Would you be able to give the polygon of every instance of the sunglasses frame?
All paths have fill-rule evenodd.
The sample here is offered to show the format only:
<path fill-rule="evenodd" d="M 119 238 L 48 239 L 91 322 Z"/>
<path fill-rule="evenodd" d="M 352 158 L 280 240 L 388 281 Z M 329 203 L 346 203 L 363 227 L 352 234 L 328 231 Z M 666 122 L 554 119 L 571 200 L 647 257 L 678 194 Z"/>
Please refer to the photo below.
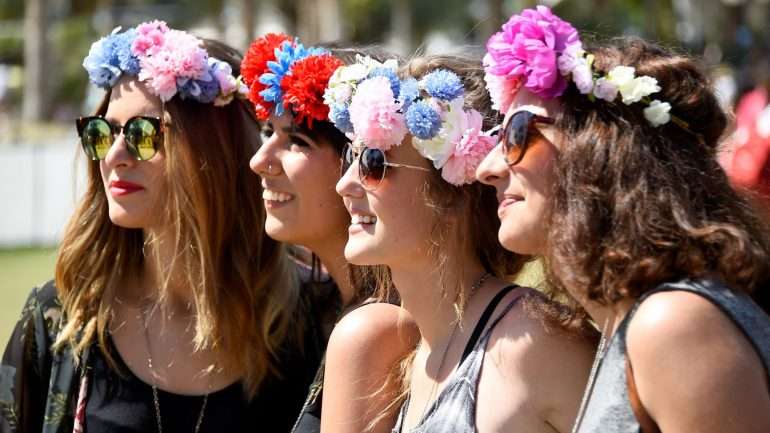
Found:
<path fill-rule="evenodd" d="M 130 154 L 138 161 L 146 161 L 151 159 L 157 154 L 160 147 L 163 142 L 164 132 L 164 123 L 160 117 L 150 116 L 134 116 L 127 120 L 124 125 L 116 124 L 110 122 L 102 115 L 95 115 L 93 116 L 85 116 L 77 118 L 75 122 L 77 131 L 83 148 L 86 154 L 94 161 L 105 159 L 97 157 L 96 152 L 86 146 L 83 142 L 83 133 L 87 124 L 92 121 L 96 120 L 100 120 L 106 123 L 110 129 L 110 147 L 114 144 L 116 137 L 124 132 L 126 127 L 136 120 L 144 120 L 150 122 L 157 131 L 152 140 L 154 152 L 149 158 L 142 158 L 135 144 L 130 141 L 125 135 L 126 147 Z"/>
<path fill-rule="evenodd" d="M 358 163 L 358 177 L 361 184 L 366 190 L 371 191 L 377 189 L 386 176 L 388 167 L 399 168 L 406 168 L 418 170 L 430 173 L 430 169 L 423 167 L 406 164 L 388 162 L 384 151 L 379 149 L 360 146 L 354 146 L 348 143 L 343 150 L 341 161 L 341 176 L 343 176 L 349 169 L 353 167 L 354 163 Z M 367 151 L 377 151 L 382 154 L 383 164 L 383 170 L 382 174 L 373 187 L 367 186 L 369 175 L 364 175 L 361 169 L 361 161 L 363 154 Z M 353 157 L 349 165 L 345 168 L 347 151 L 351 152 Z"/>
<path fill-rule="evenodd" d="M 553 124 L 555 119 L 522 110 L 517 112 L 512 115 L 505 127 L 501 132 L 499 140 L 500 147 L 503 155 L 504 160 L 508 166 L 513 166 L 521 162 L 529 146 L 530 128 L 534 128 L 534 125 L 538 123 L 545 124 Z M 519 127 L 524 130 L 517 132 L 524 137 L 521 143 L 512 142 L 511 137 L 516 131 L 512 130 L 514 123 L 514 119 L 518 116 L 528 116 L 526 123 Z M 509 160 L 510 149 L 514 147 L 522 148 L 514 162 Z M 535 128 L 539 134 L 541 132 Z"/>

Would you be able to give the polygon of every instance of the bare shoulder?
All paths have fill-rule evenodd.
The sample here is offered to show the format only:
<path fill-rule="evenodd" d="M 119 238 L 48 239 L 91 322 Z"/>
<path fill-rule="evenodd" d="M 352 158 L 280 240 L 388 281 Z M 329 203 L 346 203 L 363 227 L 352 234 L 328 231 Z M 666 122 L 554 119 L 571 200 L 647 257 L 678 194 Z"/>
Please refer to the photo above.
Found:
<path fill-rule="evenodd" d="M 406 311 L 395 305 L 384 303 L 372 303 L 357 308 L 345 315 L 338 323 L 332 332 L 327 351 L 331 354 L 337 350 L 343 351 L 347 357 L 354 356 L 369 358 L 386 356 L 390 353 L 397 355 L 412 349 L 419 339 L 419 331 L 414 321 Z"/>

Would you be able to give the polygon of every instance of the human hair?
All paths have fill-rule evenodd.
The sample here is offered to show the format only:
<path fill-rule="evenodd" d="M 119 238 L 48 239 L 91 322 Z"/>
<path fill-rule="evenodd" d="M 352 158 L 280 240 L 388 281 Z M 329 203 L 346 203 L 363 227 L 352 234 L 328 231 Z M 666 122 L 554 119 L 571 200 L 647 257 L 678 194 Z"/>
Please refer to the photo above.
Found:
<path fill-rule="evenodd" d="M 296 313 L 299 295 L 299 286 L 282 244 L 267 237 L 262 228 L 264 220 L 260 181 L 249 169 L 247 162 L 260 143 L 252 105 L 239 98 L 222 107 L 174 98 L 164 104 L 165 137 L 161 150 L 165 157 L 163 206 L 158 217 L 170 227 L 174 237 L 171 264 L 162 265 L 161 300 L 165 299 L 171 275 L 191 290 L 196 315 L 194 340 L 197 348 L 214 350 L 217 354 L 217 367 L 226 367 L 242 373 L 245 390 L 252 397 L 268 373 L 273 370 L 279 346 L 288 338 L 299 339 L 304 321 Z M 56 342 L 58 348 L 69 345 L 77 362 L 85 349 L 95 342 L 108 361 L 115 366 L 106 342 L 117 286 L 142 272 L 143 263 L 153 258 L 144 255 L 144 246 L 154 240 L 144 236 L 142 230 L 119 227 L 110 222 L 107 200 L 98 161 L 89 161 L 87 188 L 67 226 L 56 263 L 56 282 L 65 317 L 63 329 Z M 211 56 L 229 63 L 237 76 L 241 56 L 233 49 L 217 41 L 205 40 L 204 47 Z M 102 115 L 106 113 L 110 99 L 109 90 L 96 112 Z"/>
<path fill-rule="evenodd" d="M 720 107 L 704 71 L 694 59 L 637 38 L 624 37 L 594 43 L 585 49 L 595 57 L 593 65 L 598 73 L 605 74 L 616 65 L 634 66 L 637 74 L 654 77 L 662 89 L 654 98 L 670 103 L 671 114 L 686 123 L 672 121 L 656 128 L 643 117 L 643 102 L 629 105 L 585 97 L 571 83 L 562 97 L 563 112 L 555 118 L 560 151 L 555 163 L 555 181 L 550 209 L 547 254 L 551 285 L 563 294 L 570 293 L 609 306 L 623 299 L 635 299 L 664 282 L 678 279 L 716 277 L 736 291 L 755 294 L 760 290 L 767 291 L 770 280 L 770 245 L 767 222 L 762 220 L 748 199 L 734 190 L 717 161 L 716 153 L 727 124 L 726 115 Z"/>

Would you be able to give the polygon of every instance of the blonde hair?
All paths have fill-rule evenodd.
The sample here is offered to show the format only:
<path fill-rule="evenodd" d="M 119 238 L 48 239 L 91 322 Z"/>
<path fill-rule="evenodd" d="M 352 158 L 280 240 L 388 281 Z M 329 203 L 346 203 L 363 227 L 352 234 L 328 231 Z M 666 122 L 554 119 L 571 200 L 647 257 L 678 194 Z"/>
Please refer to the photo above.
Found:
<path fill-rule="evenodd" d="M 182 277 L 182 283 L 191 290 L 196 313 L 194 342 L 197 349 L 215 350 L 223 367 L 243 373 L 243 383 L 248 394 L 252 397 L 267 374 L 273 371 L 278 347 L 289 337 L 300 343 L 303 323 L 295 314 L 299 298 L 299 284 L 283 245 L 267 237 L 263 232 L 264 217 L 260 180 L 249 169 L 247 162 L 258 146 L 258 130 L 251 105 L 239 100 L 223 107 L 184 101 L 175 98 L 165 104 L 164 118 L 171 120 L 162 149 L 166 160 L 165 175 L 166 193 L 161 217 L 174 229 L 173 261 L 162 269 L 161 300 L 165 299 L 171 274 Z M 131 276 L 140 274 L 145 259 L 143 249 L 146 242 L 140 229 L 126 229 L 110 223 L 107 200 L 97 160 L 88 165 L 88 186 L 67 227 L 56 264 L 56 283 L 66 319 L 54 347 L 71 346 L 76 362 L 80 360 L 85 349 L 96 341 L 104 355 L 114 366 L 106 342 L 116 288 Z M 210 55 L 229 62 L 237 75 L 240 61 L 231 49 L 212 41 L 205 41 Z M 105 114 L 110 95 L 109 91 L 96 113 Z"/>

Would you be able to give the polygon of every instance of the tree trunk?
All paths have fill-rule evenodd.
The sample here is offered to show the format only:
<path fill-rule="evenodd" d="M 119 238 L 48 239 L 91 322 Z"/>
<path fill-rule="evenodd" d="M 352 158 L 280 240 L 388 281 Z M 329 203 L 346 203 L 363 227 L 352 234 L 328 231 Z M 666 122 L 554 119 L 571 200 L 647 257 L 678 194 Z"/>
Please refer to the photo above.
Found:
<path fill-rule="evenodd" d="M 22 116 L 25 121 L 40 121 L 46 118 L 47 114 L 48 91 L 49 87 L 45 76 L 48 47 L 47 32 L 47 17 L 46 13 L 48 9 L 46 0 L 26 0 L 24 28 L 24 57 L 25 79 L 23 94 Z"/>
<path fill-rule="evenodd" d="M 412 48 L 412 30 L 411 13 L 409 0 L 392 0 L 391 27 L 391 32 L 389 44 L 394 51 L 398 54 L 404 55 L 408 55 Z"/>
<path fill-rule="evenodd" d="M 243 47 L 248 47 L 255 38 L 256 16 L 257 4 L 258 0 L 241 0 L 242 25 L 244 32 L 244 36 Z"/>
<path fill-rule="evenodd" d="M 342 18 L 341 6 L 339 0 L 318 0 L 318 7 L 317 11 L 318 17 L 318 28 L 319 32 L 318 37 L 318 42 L 330 42 L 344 39 L 345 27 L 345 22 Z"/>

